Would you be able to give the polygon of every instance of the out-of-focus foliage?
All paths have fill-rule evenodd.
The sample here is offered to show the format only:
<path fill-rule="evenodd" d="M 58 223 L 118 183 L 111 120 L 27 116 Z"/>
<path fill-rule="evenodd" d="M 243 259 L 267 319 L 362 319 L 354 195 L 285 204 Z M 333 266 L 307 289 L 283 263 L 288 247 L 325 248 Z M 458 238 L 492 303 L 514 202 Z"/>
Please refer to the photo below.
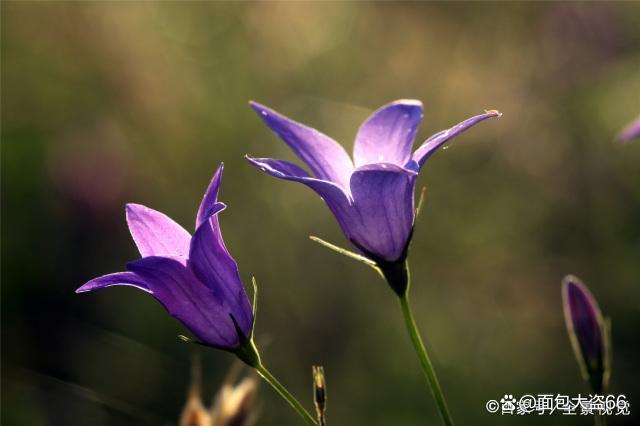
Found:
<path fill-rule="evenodd" d="M 227 246 L 238 261 L 245 284 L 255 274 L 262 292 L 256 335 L 269 368 L 312 408 L 309 367 L 324 364 L 331 388 L 330 425 L 438 425 L 437 414 L 416 361 L 393 294 L 371 270 L 308 241 L 309 233 L 346 246 L 336 223 L 319 198 L 303 186 L 270 178 L 246 164 L 243 154 L 293 159 L 286 146 L 267 130 L 246 103 L 252 98 L 329 134 L 350 148 L 359 124 L 374 109 L 395 98 L 420 98 L 426 107 L 419 140 L 485 109 L 498 108 L 504 117 L 479 125 L 430 159 L 420 178 L 428 190 L 411 249 L 413 304 L 458 424 L 587 424 L 588 418 L 502 417 L 485 413 L 485 402 L 508 393 L 586 393 L 564 329 L 560 293 L 560 278 L 572 272 L 586 280 L 613 326 L 613 367 L 610 392 L 628 394 L 634 416 L 615 419 L 617 425 L 637 423 L 639 401 L 640 145 L 612 143 L 618 130 L 640 112 L 640 3 L 396 3 L 2 2 L 2 425 L 177 425 L 189 379 L 190 348 L 175 337 L 185 331 L 154 300 L 129 288 L 108 289 L 99 294 L 77 295 L 72 291 L 91 277 L 120 269 L 137 254 L 124 222 L 124 203 L 134 201 L 159 209 L 188 227 L 210 177 L 220 160 L 226 165 L 222 196 L 229 208 L 220 216 Z M 260 395 L 260 425 L 297 424 L 300 419 L 266 387 Z M 209 395 L 232 361 L 229 355 L 208 350 L 202 362 L 219 380 L 203 384 Z"/>

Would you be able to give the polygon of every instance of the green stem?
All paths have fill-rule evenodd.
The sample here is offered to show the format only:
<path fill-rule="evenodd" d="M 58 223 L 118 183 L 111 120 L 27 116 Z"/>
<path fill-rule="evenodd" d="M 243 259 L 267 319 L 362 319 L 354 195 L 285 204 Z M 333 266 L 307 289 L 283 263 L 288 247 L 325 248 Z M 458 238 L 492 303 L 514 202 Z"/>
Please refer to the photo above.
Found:
<path fill-rule="evenodd" d="M 307 425 L 314 426 L 316 425 L 316 421 L 312 417 L 301 404 L 261 363 L 255 367 L 255 368 L 262 378 L 274 388 L 290 405 L 305 421 Z"/>
<path fill-rule="evenodd" d="M 409 303 L 408 290 L 399 297 L 400 302 L 406 326 L 414 347 L 419 358 L 422 368 L 427 379 L 436 402 L 442 419 L 445 425 L 449 426 L 453 426 L 453 421 L 450 414 L 443 394 L 434 369 L 423 342 L 414 319 L 412 311 Z"/>

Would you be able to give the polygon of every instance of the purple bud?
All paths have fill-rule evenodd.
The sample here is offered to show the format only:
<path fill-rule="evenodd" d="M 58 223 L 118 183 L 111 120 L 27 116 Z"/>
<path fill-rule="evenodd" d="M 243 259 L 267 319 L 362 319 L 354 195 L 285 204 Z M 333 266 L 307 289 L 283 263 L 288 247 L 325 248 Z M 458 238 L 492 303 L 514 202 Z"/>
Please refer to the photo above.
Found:
<path fill-rule="evenodd" d="M 595 299 L 583 283 L 576 276 L 568 275 L 562 281 L 562 294 L 565 319 L 570 339 L 577 359 L 584 377 L 591 385 L 593 391 L 599 394 L 603 392 L 607 384 L 609 367 L 608 352 L 608 330 L 598 305 Z"/>

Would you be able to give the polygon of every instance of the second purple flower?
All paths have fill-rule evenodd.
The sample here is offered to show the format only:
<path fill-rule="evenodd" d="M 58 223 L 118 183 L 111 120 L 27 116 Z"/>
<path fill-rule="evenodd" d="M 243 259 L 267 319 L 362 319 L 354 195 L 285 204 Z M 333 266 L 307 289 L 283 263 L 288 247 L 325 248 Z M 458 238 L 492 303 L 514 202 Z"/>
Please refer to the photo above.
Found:
<path fill-rule="evenodd" d="M 353 161 L 340 144 L 316 130 L 296 122 L 262 105 L 252 102 L 251 106 L 274 132 L 287 144 L 310 169 L 311 174 L 299 166 L 286 161 L 268 158 L 246 158 L 256 167 L 278 178 L 300 182 L 310 187 L 324 200 L 335 216 L 348 240 L 365 255 L 379 265 L 391 265 L 403 263 L 412 234 L 415 216 L 414 201 L 414 190 L 418 174 L 426 161 L 435 151 L 461 132 L 488 118 L 501 116 L 498 111 L 490 111 L 470 118 L 448 129 L 437 133 L 429 138 L 416 150 L 412 152 L 415 136 L 423 115 L 422 102 L 415 100 L 398 100 L 382 107 L 373 113 L 360 127 L 355 140 Z"/>

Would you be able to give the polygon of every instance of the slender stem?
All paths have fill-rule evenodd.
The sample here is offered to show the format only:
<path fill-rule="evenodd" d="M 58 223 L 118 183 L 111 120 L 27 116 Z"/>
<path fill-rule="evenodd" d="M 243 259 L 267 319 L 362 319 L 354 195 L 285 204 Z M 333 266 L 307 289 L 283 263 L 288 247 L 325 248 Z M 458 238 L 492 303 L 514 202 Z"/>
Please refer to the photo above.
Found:
<path fill-rule="evenodd" d="M 606 425 L 606 421 L 605 416 L 604 416 L 600 414 L 596 414 L 594 417 L 595 422 L 595 426 L 604 426 Z"/>
<path fill-rule="evenodd" d="M 409 303 L 408 290 L 403 295 L 399 297 L 402 310 L 406 326 L 414 347 L 419 358 L 422 368 L 427 379 L 436 402 L 442 419 L 445 425 L 450 426 L 454 425 L 443 394 L 434 369 L 423 342 L 414 319 L 412 311 Z"/>
<path fill-rule="evenodd" d="M 313 426 L 316 425 L 316 421 L 312 417 L 301 404 L 261 363 L 256 367 L 256 370 L 264 380 L 272 386 L 290 405 L 305 421 L 307 425 Z"/>

